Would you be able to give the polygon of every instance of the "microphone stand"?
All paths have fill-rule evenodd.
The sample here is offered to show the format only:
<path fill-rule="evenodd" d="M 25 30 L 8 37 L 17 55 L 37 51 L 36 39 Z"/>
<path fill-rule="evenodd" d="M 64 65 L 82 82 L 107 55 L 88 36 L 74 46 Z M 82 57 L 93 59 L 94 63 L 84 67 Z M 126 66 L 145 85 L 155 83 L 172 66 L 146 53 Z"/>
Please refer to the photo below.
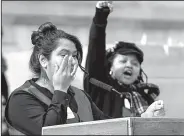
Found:
<path fill-rule="evenodd" d="M 113 91 L 120 95 L 120 99 L 121 97 L 122 99 L 124 94 L 119 92 L 113 88 L 112 87 L 112 91 Z"/>

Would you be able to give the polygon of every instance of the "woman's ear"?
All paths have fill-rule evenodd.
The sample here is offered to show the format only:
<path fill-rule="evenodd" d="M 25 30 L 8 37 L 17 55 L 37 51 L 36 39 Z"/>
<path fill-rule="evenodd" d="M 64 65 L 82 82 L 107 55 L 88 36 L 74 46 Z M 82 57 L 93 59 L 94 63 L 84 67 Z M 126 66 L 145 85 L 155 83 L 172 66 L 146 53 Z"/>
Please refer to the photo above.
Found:
<path fill-rule="evenodd" d="M 112 78 L 115 79 L 114 72 L 113 73 L 113 68 L 111 66 L 109 73 Z"/>
<path fill-rule="evenodd" d="M 40 64 L 44 69 L 47 69 L 48 61 L 46 57 L 44 55 L 40 54 L 39 53 L 38 57 Z"/>

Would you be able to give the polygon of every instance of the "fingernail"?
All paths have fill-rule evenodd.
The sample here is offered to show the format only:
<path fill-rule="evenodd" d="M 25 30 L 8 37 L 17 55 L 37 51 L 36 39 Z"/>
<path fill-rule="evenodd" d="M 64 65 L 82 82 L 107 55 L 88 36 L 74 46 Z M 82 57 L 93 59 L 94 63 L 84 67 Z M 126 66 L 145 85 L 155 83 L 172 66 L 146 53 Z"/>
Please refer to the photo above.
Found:
<path fill-rule="evenodd" d="M 69 55 L 65 55 L 64 58 L 67 58 L 68 56 Z"/>

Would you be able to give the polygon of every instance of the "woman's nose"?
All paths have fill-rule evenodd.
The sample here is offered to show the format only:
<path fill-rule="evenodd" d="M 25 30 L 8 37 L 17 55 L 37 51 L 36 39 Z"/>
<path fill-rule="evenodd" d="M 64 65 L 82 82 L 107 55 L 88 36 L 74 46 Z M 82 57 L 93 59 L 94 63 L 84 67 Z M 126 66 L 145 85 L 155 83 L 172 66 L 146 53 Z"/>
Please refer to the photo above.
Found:
<path fill-rule="evenodd" d="M 126 64 L 127 67 L 132 67 L 132 65 L 130 61 L 127 61 Z"/>

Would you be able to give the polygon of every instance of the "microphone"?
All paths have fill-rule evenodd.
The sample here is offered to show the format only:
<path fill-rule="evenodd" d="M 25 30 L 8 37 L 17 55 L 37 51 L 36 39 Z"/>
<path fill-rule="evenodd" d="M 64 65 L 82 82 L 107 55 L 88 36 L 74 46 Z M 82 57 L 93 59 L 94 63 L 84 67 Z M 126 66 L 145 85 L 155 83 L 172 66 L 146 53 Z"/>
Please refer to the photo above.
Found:
<path fill-rule="evenodd" d="M 121 93 L 119 92 L 111 86 L 105 83 L 100 81 L 93 78 L 90 78 L 89 82 L 94 85 L 101 88 L 110 92 L 113 92 L 111 91 L 115 92 L 120 95 L 121 99 L 122 98 L 124 94 L 127 98 L 127 95 L 130 99 L 130 104 L 131 116 L 134 117 L 135 115 L 135 111 L 133 105 L 133 100 L 132 95 L 128 92 L 123 92 Z"/>
<path fill-rule="evenodd" d="M 101 88 L 110 92 L 113 92 L 111 91 L 115 92 L 120 95 L 121 99 L 123 96 L 123 94 L 119 92 L 111 86 L 105 83 L 95 79 L 94 78 L 90 78 L 89 82 L 94 85 Z"/>

